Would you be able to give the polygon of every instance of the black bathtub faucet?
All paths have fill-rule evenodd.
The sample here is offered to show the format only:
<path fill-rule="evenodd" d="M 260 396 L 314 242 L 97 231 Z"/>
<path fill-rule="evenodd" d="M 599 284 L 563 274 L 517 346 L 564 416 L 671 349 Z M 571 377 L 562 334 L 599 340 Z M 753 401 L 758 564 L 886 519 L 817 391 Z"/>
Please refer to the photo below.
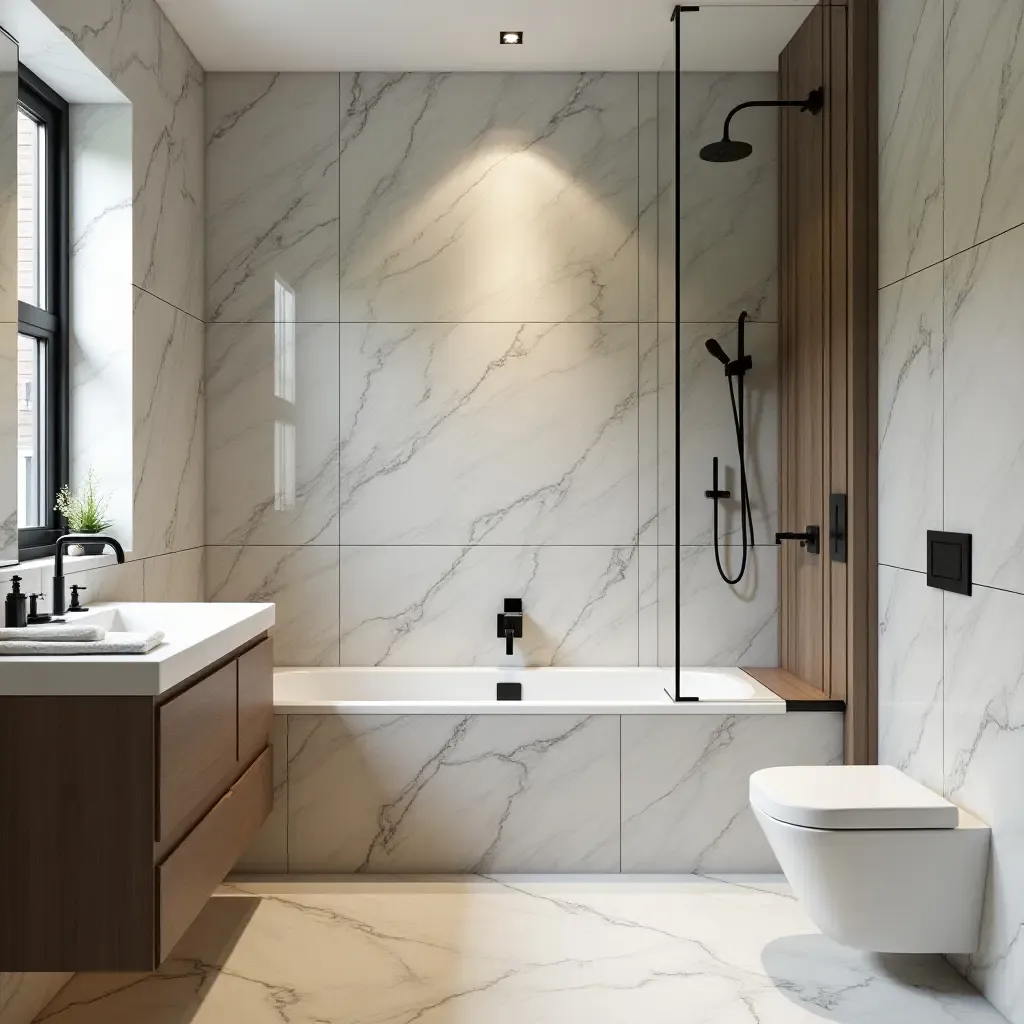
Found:
<path fill-rule="evenodd" d="M 497 615 L 497 637 L 505 639 L 507 656 L 512 656 L 514 652 L 513 640 L 523 638 L 523 600 L 506 598 L 504 602 L 504 612 Z"/>

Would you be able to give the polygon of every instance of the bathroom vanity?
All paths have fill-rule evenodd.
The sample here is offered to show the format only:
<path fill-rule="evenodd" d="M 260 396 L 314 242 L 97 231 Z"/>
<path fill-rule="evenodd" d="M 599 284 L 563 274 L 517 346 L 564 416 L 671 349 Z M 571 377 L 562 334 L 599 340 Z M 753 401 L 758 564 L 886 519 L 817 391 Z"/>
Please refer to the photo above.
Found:
<path fill-rule="evenodd" d="M 12 971 L 146 971 L 165 959 L 268 816 L 272 800 L 270 736 L 273 712 L 272 605 L 150 605 L 101 607 L 75 620 L 97 622 L 114 629 L 164 628 L 168 642 L 147 655 L 0 659 L 0 837 L 0 965 Z"/>

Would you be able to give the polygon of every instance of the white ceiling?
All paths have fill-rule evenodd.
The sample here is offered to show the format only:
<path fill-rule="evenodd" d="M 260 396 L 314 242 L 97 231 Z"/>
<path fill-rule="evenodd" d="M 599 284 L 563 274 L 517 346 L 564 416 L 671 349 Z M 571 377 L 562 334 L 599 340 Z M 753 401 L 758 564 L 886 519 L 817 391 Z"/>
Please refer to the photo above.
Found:
<path fill-rule="evenodd" d="M 157 0 L 206 70 L 364 71 L 652 71 L 670 67 L 674 54 L 673 30 L 669 19 L 675 4 L 666 0 Z M 684 69 L 694 71 L 776 71 L 778 55 L 813 7 L 805 0 L 709 0 L 699 12 L 684 14 Z M 500 30 L 524 30 L 523 46 L 499 46 Z"/>

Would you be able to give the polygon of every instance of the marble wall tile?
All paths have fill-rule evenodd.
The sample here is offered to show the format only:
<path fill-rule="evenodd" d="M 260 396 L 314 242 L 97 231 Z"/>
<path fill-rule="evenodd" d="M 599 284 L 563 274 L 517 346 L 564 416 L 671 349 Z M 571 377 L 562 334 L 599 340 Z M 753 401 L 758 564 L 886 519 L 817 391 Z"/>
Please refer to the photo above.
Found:
<path fill-rule="evenodd" d="M 288 715 L 275 715 L 271 735 L 273 750 L 273 801 L 271 814 L 234 869 L 234 873 L 286 874 L 288 869 Z"/>
<path fill-rule="evenodd" d="M 18 462 L 18 407 L 17 390 L 18 368 L 18 329 L 16 323 L 0 323 L 0 481 L 4 485 L 0 489 L 0 563 L 13 563 L 19 559 L 17 481 L 19 469 Z"/>
<path fill-rule="evenodd" d="M 133 105 L 134 221 L 133 284 L 200 318 L 203 314 L 203 220 L 204 216 L 203 71 L 154 0 L 41 0 L 36 4 L 120 90 Z"/>
<path fill-rule="evenodd" d="M 945 397 L 944 462 L 945 529 L 974 533 L 974 582 L 1024 592 L 1024 522 L 1019 511 L 1024 505 L 1024 460 L 1021 456 L 1021 382 L 1024 378 L 1024 349 L 1020 336 L 1020 284 L 1024 276 L 1024 228 L 1007 233 L 946 262 L 944 287 L 945 329 L 944 393 Z"/>
<path fill-rule="evenodd" d="M 207 234 L 207 322 L 274 322 L 276 285 L 292 292 L 298 321 L 323 322 L 338 321 L 339 173 L 339 82 L 337 74 L 293 74 L 234 73 L 208 75 L 206 84 Z M 346 174 L 345 194 L 357 184 Z"/>
<path fill-rule="evenodd" d="M 942 750 L 944 709 L 943 696 L 943 592 L 928 587 L 925 574 L 880 565 L 879 570 L 879 624 L 878 691 L 879 711 L 878 758 L 880 763 L 893 765 L 939 794 L 943 788 Z"/>
<path fill-rule="evenodd" d="M 945 256 L 955 254 L 1024 222 L 1024 193 L 1019 187 L 1024 167 L 1024 0 L 945 0 L 944 107 L 946 201 L 945 206 Z"/>
<path fill-rule="evenodd" d="M 713 547 L 683 547 L 681 558 L 681 600 L 680 604 L 681 664 L 690 667 L 713 666 L 776 666 L 779 662 L 778 576 L 778 549 L 772 546 L 750 549 L 747 573 L 737 587 L 728 586 L 719 576 Z M 675 548 L 662 546 L 660 551 L 659 596 L 659 631 L 660 665 L 674 665 L 674 575 L 672 569 Z M 735 577 L 740 563 L 740 553 L 734 548 L 722 548 L 725 570 Z"/>
<path fill-rule="evenodd" d="M 992 826 L 992 851 L 979 951 L 972 956 L 955 958 L 959 967 L 1011 1022 L 1024 1020 L 1024 946 L 1019 942 L 1024 928 L 1024 881 L 1020 872 L 1024 857 L 1024 809 L 1020 797 L 1020 781 L 1024 774 L 1024 654 L 1019 628 L 1024 617 L 1024 595 L 979 588 L 972 598 L 945 594 L 945 796 Z"/>
<path fill-rule="evenodd" d="M 72 562 L 65 567 L 65 602 L 70 603 L 70 588 L 74 583 L 86 589 L 81 596 L 82 603 L 86 605 L 115 601 L 139 602 L 144 600 L 144 563 L 140 561 L 129 561 L 123 564 L 114 564 L 91 569 L 76 570 Z M 52 577 L 44 573 L 40 582 L 45 595 L 39 602 L 41 611 L 48 612 L 52 609 Z"/>
<path fill-rule="evenodd" d="M 882 290 L 879 296 L 878 410 L 878 501 L 883 513 L 878 522 L 878 558 L 881 563 L 922 571 L 926 569 L 926 531 L 943 528 L 943 349 L 942 266 L 934 266 Z"/>
<path fill-rule="evenodd" d="M 682 479 L 681 541 L 686 546 L 711 544 L 714 538 L 713 505 L 704 494 L 712 486 L 713 458 L 719 457 L 719 486 L 732 491 L 733 498 L 719 502 L 719 543 L 741 544 L 739 465 L 735 427 L 728 383 L 720 363 L 708 354 L 704 343 L 713 336 L 731 356 L 739 350 L 737 324 L 683 324 L 681 347 L 683 358 L 680 416 L 681 439 L 680 468 Z M 778 528 L 779 485 L 778 330 L 775 324 L 748 324 L 745 329 L 746 349 L 755 366 L 746 379 L 745 427 L 748 487 L 752 504 L 755 540 L 760 544 L 771 543 Z M 675 458 L 675 325 L 660 325 L 658 417 L 659 510 L 658 543 L 675 543 L 674 492 Z"/>
<path fill-rule="evenodd" d="M 879 105 L 879 283 L 884 286 L 943 260 L 943 0 L 883 0 L 879 7 Z"/>
<path fill-rule="evenodd" d="M 139 557 L 198 547 L 204 542 L 203 490 L 205 470 L 204 325 L 194 317 L 145 292 L 136 289 L 133 377 L 134 519 L 132 556 Z"/>
<path fill-rule="evenodd" d="M 659 174 L 659 119 L 661 115 L 657 73 L 640 73 L 639 80 L 638 186 L 639 190 L 638 255 L 639 320 L 643 323 L 654 323 L 658 320 L 659 300 L 659 226 L 661 194 Z"/>
<path fill-rule="evenodd" d="M 0 168 L 0 322 L 15 322 L 18 318 L 19 285 L 18 272 L 18 138 L 19 117 L 18 98 L 19 81 L 18 74 L 19 53 L 18 44 L 6 35 L 0 42 L 0 153 L 4 154 Z"/>
<path fill-rule="evenodd" d="M 274 632 L 276 664 L 286 666 L 330 666 L 339 664 L 339 552 L 337 548 L 313 546 L 270 547 L 250 545 L 242 547 L 208 547 L 206 559 L 207 600 L 227 602 L 272 602 L 276 604 L 276 624 Z"/>
<path fill-rule="evenodd" d="M 663 471 L 660 461 L 662 455 L 661 428 L 661 404 L 663 396 L 659 384 L 660 336 L 664 325 L 641 323 L 639 333 L 638 426 L 639 430 L 638 461 L 638 498 L 639 542 L 643 545 L 657 545 L 660 525 L 659 514 L 659 476 Z M 673 447 L 668 454 L 673 466 L 676 460 Z"/>
<path fill-rule="evenodd" d="M 592 74 L 363 74 L 341 76 L 341 321 L 637 321 L 637 181 L 638 75 Z"/>
<path fill-rule="evenodd" d="M 619 721 L 617 716 L 291 716 L 289 720 L 289 864 L 291 872 L 613 872 L 619 869 Z"/>
<path fill-rule="evenodd" d="M 700 147 L 721 137 L 724 120 L 731 109 L 744 101 L 777 98 L 777 75 L 773 73 L 685 73 L 682 87 L 681 134 L 683 158 L 682 223 L 682 320 L 689 322 L 726 322 L 735 319 L 744 308 L 755 321 L 777 321 L 778 202 L 778 113 L 771 110 L 744 111 L 734 121 L 733 136 L 751 142 L 755 151 L 748 160 L 728 165 L 712 164 L 699 160 Z M 662 117 L 661 220 L 660 228 L 663 265 L 670 267 L 674 264 L 674 191 L 668 185 L 674 175 L 672 117 Z M 674 321 L 674 292 L 670 277 L 667 288 L 662 278 L 659 321 Z M 672 110 L 672 76 L 664 75 L 662 111 Z"/>
<path fill-rule="evenodd" d="M 533 546 L 413 547 L 342 547 L 341 552 L 341 660 L 346 666 L 551 665 L 630 666 L 638 662 L 638 592 L 637 547 Z M 514 658 L 509 659 L 494 627 L 504 597 L 522 597 L 525 609 L 524 638 L 516 641 Z"/>
<path fill-rule="evenodd" d="M 212 544 L 337 544 L 339 537 L 339 326 L 335 324 L 212 324 L 207 327 L 206 358 L 207 463 L 206 468 L 206 540 Z M 359 386 L 345 379 L 346 387 Z"/>
<path fill-rule="evenodd" d="M 626 872 L 766 873 L 780 870 L 749 806 L 749 775 L 759 769 L 778 765 L 842 763 L 844 717 L 839 713 L 796 713 L 776 716 L 622 716 L 622 870 Z"/>
<path fill-rule="evenodd" d="M 196 548 L 148 558 L 143 561 L 143 599 L 148 602 L 205 602 L 205 548 Z"/>
<path fill-rule="evenodd" d="M 340 530 L 342 544 L 408 544 L 531 543 L 632 544 L 637 536 L 637 325 L 541 324 L 345 324 L 341 336 L 341 468 Z"/>

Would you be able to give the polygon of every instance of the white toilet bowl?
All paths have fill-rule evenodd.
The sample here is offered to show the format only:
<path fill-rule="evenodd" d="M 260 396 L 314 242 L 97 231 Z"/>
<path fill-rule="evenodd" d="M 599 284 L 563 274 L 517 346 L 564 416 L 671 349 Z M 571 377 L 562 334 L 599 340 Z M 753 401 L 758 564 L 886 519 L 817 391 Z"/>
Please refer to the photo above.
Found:
<path fill-rule="evenodd" d="M 773 767 L 753 773 L 749 782 L 752 808 L 792 888 L 822 932 L 842 944 L 869 951 L 900 953 L 970 953 L 977 949 L 991 833 L 987 826 L 892 767 L 882 766 Z"/>

